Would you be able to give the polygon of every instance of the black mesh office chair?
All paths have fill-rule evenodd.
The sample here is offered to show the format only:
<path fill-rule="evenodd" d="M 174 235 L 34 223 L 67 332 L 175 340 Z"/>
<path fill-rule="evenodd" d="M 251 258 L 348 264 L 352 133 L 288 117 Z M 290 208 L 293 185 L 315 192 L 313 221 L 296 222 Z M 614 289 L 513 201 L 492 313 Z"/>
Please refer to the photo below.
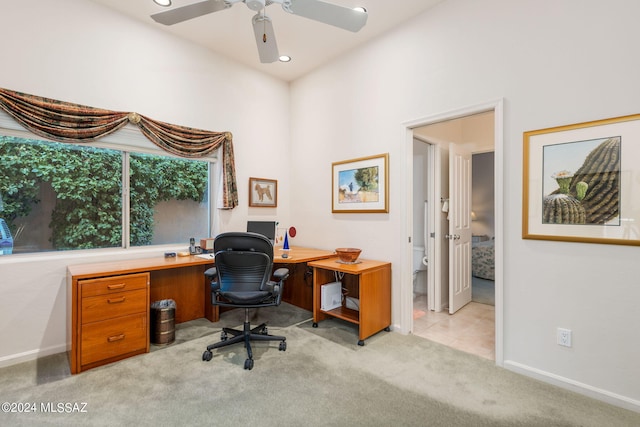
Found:
<path fill-rule="evenodd" d="M 244 341 L 248 356 L 243 367 L 251 371 L 254 364 L 250 341 L 280 341 L 279 350 L 286 351 L 286 337 L 268 335 L 266 322 L 252 329 L 250 325 L 249 309 L 280 305 L 284 281 L 289 275 L 289 269 L 279 268 L 273 272 L 273 245 L 266 237 L 255 233 L 231 232 L 218 235 L 214 241 L 215 267 L 205 270 L 205 276 L 211 280 L 212 304 L 223 307 L 245 308 L 244 326 L 242 331 L 229 328 L 223 328 L 220 341 L 208 346 L 202 357 L 205 362 L 213 359 L 211 350 Z M 234 337 L 228 339 L 228 333 Z M 275 281 L 271 280 L 272 275 Z"/>

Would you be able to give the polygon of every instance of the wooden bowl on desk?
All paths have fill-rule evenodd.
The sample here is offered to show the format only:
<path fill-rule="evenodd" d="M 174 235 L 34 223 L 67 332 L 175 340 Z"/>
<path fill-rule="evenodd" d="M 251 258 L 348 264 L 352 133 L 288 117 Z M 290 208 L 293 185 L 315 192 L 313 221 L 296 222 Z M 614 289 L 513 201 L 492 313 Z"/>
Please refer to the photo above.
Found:
<path fill-rule="evenodd" d="M 335 251 L 339 257 L 341 262 L 348 263 L 355 263 L 358 258 L 362 250 L 358 248 L 336 248 Z"/>

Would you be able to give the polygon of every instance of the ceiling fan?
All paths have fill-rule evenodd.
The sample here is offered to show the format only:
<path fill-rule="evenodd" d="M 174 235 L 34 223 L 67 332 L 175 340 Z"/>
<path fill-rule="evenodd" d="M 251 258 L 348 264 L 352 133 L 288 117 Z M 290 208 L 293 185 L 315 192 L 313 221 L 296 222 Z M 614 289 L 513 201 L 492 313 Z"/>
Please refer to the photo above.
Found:
<path fill-rule="evenodd" d="M 230 8 L 237 3 L 245 3 L 249 9 L 259 12 L 252 19 L 253 26 L 260 59 L 261 63 L 271 63 L 279 60 L 279 55 L 271 20 L 265 13 L 265 8 L 275 3 L 281 4 L 283 9 L 287 12 L 350 31 L 355 32 L 359 31 L 366 23 L 368 15 L 366 11 L 353 9 L 316 0 L 205 0 L 193 4 L 176 8 L 151 15 L 152 20 L 165 25 L 172 25 L 208 14 Z"/>

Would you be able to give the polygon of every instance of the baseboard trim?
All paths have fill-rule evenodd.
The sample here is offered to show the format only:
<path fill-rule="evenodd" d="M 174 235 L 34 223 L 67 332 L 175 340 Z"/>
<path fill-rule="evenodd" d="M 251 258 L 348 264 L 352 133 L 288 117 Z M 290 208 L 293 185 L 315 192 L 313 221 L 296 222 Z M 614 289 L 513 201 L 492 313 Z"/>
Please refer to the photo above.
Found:
<path fill-rule="evenodd" d="M 541 381 L 602 401 L 616 406 L 636 412 L 640 412 L 640 401 L 576 381 L 509 360 L 504 360 L 504 368 L 522 375 L 534 378 Z"/>
<path fill-rule="evenodd" d="M 52 346 L 50 347 L 32 350 L 26 352 L 9 355 L 0 357 L 0 368 L 6 367 L 29 361 L 37 359 L 43 357 L 68 351 L 68 346 L 64 344 L 62 345 Z"/>

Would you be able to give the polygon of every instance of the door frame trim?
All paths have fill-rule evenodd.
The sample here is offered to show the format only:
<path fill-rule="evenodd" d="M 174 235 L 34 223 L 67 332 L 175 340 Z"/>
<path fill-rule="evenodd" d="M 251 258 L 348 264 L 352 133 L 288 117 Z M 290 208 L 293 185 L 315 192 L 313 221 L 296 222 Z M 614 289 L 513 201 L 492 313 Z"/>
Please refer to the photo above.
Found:
<path fill-rule="evenodd" d="M 494 226 L 495 232 L 495 364 L 502 367 L 504 363 L 504 338 L 503 334 L 504 322 L 504 290 L 503 286 L 504 256 L 503 246 L 504 242 L 504 170 L 503 166 L 504 152 L 504 100 L 500 98 L 491 101 L 416 119 L 402 123 L 403 144 L 406 169 L 403 177 L 405 186 L 408 190 L 402 199 L 406 216 L 404 222 L 404 233 L 400 234 L 402 241 L 400 246 L 405 248 L 401 270 L 400 333 L 409 333 L 413 332 L 413 304 L 412 265 L 413 256 L 411 238 L 413 234 L 413 211 L 412 207 L 413 181 L 413 129 L 436 123 L 459 118 L 489 111 L 494 111 L 494 190 L 495 194 L 494 207 L 495 222 Z"/>

